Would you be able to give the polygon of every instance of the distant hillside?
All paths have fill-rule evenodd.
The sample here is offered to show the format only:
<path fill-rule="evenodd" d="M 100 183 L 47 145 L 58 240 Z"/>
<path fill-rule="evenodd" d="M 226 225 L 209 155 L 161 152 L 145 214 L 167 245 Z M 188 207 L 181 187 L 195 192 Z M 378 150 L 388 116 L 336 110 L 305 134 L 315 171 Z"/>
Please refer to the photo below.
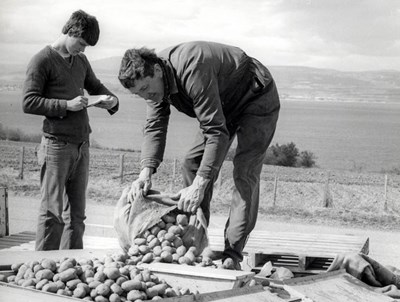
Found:
<path fill-rule="evenodd" d="M 274 77 L 277 84 L 282 101 L 290 100 L 293 101 L 332 101 L 355 102 L 377 102 L 400 103 L 400 71 L 388 70 L 383 70 L 356 72 L 346 72 L 330 69 L 324 69 L 296 66 L 270 66 L 269 68 Z M 126 91 L 120 84 L 117 78 L 118 71 L 120 66 L 121 57 L 111 57 L 109 58 L 92 61 L 92 66 L 97 75 L 109 88 L 118 93 L 126 93 Z M 26 66 L 7 64 L 0 64 L 0 89 L 19 89 L 23 80 Z"/>

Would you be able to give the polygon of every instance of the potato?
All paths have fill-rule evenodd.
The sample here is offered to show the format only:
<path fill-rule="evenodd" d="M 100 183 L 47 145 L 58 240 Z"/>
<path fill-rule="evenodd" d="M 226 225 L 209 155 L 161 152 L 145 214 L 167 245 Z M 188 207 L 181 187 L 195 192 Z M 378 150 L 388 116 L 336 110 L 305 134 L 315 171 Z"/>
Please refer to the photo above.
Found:
<path fill-rule="evenodd" d="M 31 279 L 24 280 L 24 281 L 21 286 L 24 287 L 28 287 L 37 285 L 36 284 L 36 283 L 35 279 L 31 278 Z"/>
<path fill-rule="evenodd" d="M 150 250 L 149 246 L 145 245 L 140 245 L 139 248 L 140 253 L 143 255 L 144 255 L 150 252 Z"/>
<path fill-rule="evenodd" d="M 128 253 L 131 256 L 138 256 L 140 254 L 139 247 L 139 246 L 135 244 L 136 245 L 133 245 L 129 248 Z"/>
<path fill-rule="evenodd" d="M 72 262 L 73 261 L 67 260 L 63 262 L 62 262 L 58 268 L 57 270 L 58 272 L 62 272 L 69 268 L 73 268 L 74 266 Z"/>
<path fill-rule="evenodd" d="M 109 295 L 110 291 L 110 287 L 108 285 L 104 284 L 100 284 L 96 287 L 96 291 L 98 295 L 105 296 Z"/>
<path fill-rule="evenodd" d="M 63 282 L 59 280 L 55 282 L 56 285 L 58 289 L 64 289 L 66 288 L 66 284 Z"/>
<path fill-rule="evenodd" d="M 154 258 L 154 254 L 151 252 L 147 252 L 149 253 L 145 254 L 142 260 L 143 263 L 150 263 L 152 262 Z"/>
<path fill-rule="evenodd" d="M 39 280 L 47 279 L 48 280 L 52 280 L 54 276 L 54 273 L 49 269 L 42 269 L 35 274 L 35 278 Z"/>
<path fill-rule="evenodd" d="M 156 285 L 155 285 L 151 288 L 155 290 L 156 290 L 158 294 L 156 295 L 160 296 L 164 295 L 166 290 L 168 287 L 168 285 L 163 283 L 161 283 Z"/>
<path fill-rule="evenodd" d="M 163 250 L 162 250 L 161 246 L 157 245 L 159 246 L 155 246 L 153 249 L 153 252 L 155 256 L 160 256 Z"/>
<path fill-rule="evenodd" d="M 172 262 L 173 262 L 177 263 L 179 260 L 180 256 L 176 253 L 172 254 Z"/>
<path fill-rule="evenodd" d="M 106 279 L 104 282 L 104 284 L 109 285 L 107 286 L 111 287 L 111 285 L 115 283 L 115 281 L 111 279 Z"/>
<path fill-rule="evenodd" d="M 190 259 L 192 263 L 195 262 L 196 258 L 196 257 L 193 253 L 192 251 L 188 250 L 184 256 L 185 256 L 185 257 Z"/>
<path fill-rule="evenodd" d="M 103 283 L 97 280 L 95 280 L 93 281 L 88 284 L 90 289 L 94 289 L 99 285 Z"/>
<path fill-rule="evenodd" d="M 78 284 L 82 282 L 80 279 L 72 279 L 74 280 L 69 280 L 66 284 L 66 286 L 72 291 L 76 289 L 74 288 L 76 288 Z"/>
<path fill-rule="evenodd" d="M 78 260 L 77 263 L 78 263 L 82 266 L 86 265 L 93 266 L 93 261 L 90 259 L 84 258 L 82 258 Z"/>
<path fill-rule="evenodd" d="M 74 268 L 70 268 L 58 274 L 59 278 L 62 282 L 66 282 L 70 280 L 75 279 L 77 278 L 76 271 Z"/>
<path fill-rule="evenodd" d="M 39 271 L 43 269 L 43 267 L 39 264 L 38 264 L 33 267 L 33 271 L 35 274 Z"/>
<path fill-rule="evenodd" d="M 157 238 L 161 241 L 165 240 L 164 239 L 164 237 L 167 232 L 164 228 L 162 231 L 161 229 L 157 235 Z"/>
<path fill-rule="evenodd" d="M 42 290 L 43 286 L 48 283 L 49 283 L 49 280 L 45 279 L 42 280 L 39 281 L 39 283 L 38 281 L 35 287 L 37 290 Z"/>
<path fill-rule="evenodd" d="M 129 274 L 129 269 L 128 265 L 126 265 L 124 266 L 119 268 L 120 275 L 123 275 L 128 276 Z"/>
<path fill-rule="evenodd" d="M 170 263 L 172 262 L 172 256 L 171 252 L 167 251 L 163 251 L 161 254 L 161 258 L 163 262 Z"/>
<path fill-rule="evenodd" d="M 171 288 L 167 288 L 165 291 L 165 296 L 168 297 L 176 297 L 177 295 L 175 291 Z"/>
<path fill-rule="evenodd" d="M 151 234 L 156 236 L 161 229 L 160 228 L 158 225 L 156 225 L 150 228 L 150 232 Z"/>
<path fill-rule="evenodd" d="M 151 299 L 155 297 L 156 296 L 158 296 L 158 291 L 156 289 L 152 288 L 147 288 L 146 290 L 146 294 L 149 299 Z"/>
<path fill-rule="evenodd" d="M 192 252 L 196 257 L 198 256 L 198 252 L 197 247 L 193 246 L 192 246 L 188 248 L 188 251 Z"/>
<path fill-rule="evenodd" d="M 71 292 L 68 290 L 62 289 L 58 289 L 56 293 L 56 294 L 66 296 L 71 296 Z"/>
<path fill-rule="evenodd" d="M 73 297 L 80 298 L 81 298 L 85 297 L 87 293 L 86 294 L 86 290 L 82 287 L 76 287 L 73 291 Z"/>
<path fill-rule="evenodd" d="M 109 300 L 105 297 L 100 295 L 95 297 L 95 302 L 109 302 Z"/>
<path fill-rule="evenodd" d="M 155 237 L 156 238 L 154 238 L 150 241 L 148 245 L 150 249 L 154 249 L 156 246 L 160 246 L 161 243 L 159 239 Z"/>
<path fill-rule="evenodd" d="M 142 285 L 140 281 L 134 280 L 130 280 L 126 281 L 121 284 L 121 288 L 126 291 L 138 290 L 142 289 Z"/>
<path fill-rule="evenodd" d="M 46 259 L 43 259 L 41 263 L 40 263 L 43 268 L 45 269 L 49 269 L 53 272 L 56 272 L 57 266 L 55 261 L 54 260 L 45 258 Z"/>
<path fill-rule="evenodd" d="M 176 250 L 176 253 L 180 256 L 181 256 L 185 255 L 187 251 L 186 247 L 182 245 L 183 246 L 179 246 Z"/>
<path fill-rule="evenodd" d="M 115 293 L 111 294 L 109 298 L 109 302 L 121 302 L 121 299 L 119 295 Z"/>
<path fill-rule="evenodd" d="M 55 293 L 58 291 L 58 288 L 56 284 L 54 283 L 48 283 L 43 286 L 42 291 L 48 292 Z"/>
<path fill-rule="evenodd" d="M 149 243 L 155 238 L 158 238 L 154 235 L 153 234 L 149 235 L 146 239 L 146 242 Z"/>
<path fill-rule="evenodd" d="M 182 230 L 179 226 L 175 225 L 173 225 L 168 229 L 168 233 L 171 233 L 177 236 L 181 235 Z"/>
<path fill-rule="evenodd" d="M 122 283 L 129 280 L 127 276 L 120 276 L 116 281 L 115 283 L 120 286 Z"/>
<path fill-rule="evenodd" d="M 89 285 L 83 282 L 82 282 L 78 284 L 77 283 L 77 288 L 80 287 L 84 289 L 87 295 L 88 294 L 89 294 L 91 290 L 89 286 L 87 286 Z"/>
<path fill-rule="evenodd" d="M 127 300 L 130 301 L 135 301 L 139 299 L 142 299 L 143 295 L 142 295 L 141 291 L 137 290 L 132 290 L 128 292 L 127 296 Z"/>
<path fill-rule="evenodd" d="M 110 286 L 110 290 L 114 293 L 118 295 L 122 295 L 124 290 L 123 290 L 119 284 L 115 283 Z"/>
<path fill-rule="evenodd" d="M 139 246 L 142 245 L 146 244 L 147 242 L 148 241 L 144 238 L 135 238 L 134 241 L 135 244 Z"/>
<path fill-rule="evenodd" d="M 162 240 L 161 247 L 170 246 L 171 246 L 171 242 L 167 240 L 164 240 L 163 242 Z"/>
<path fill-rule="evenodd" d="M 175 216 L 174 216 L 171 214 L 167 214 L 163 216 L 162 219 L 166 224 L 171 223 L 175 223 L 176 219 Z"/>
<path fill-rule="evenodd" d="M 162 219 L 160 222 L 159 221 L 157 225 L 160 227 L 161 230 L 165 229 L 166 224 L 165 223 Z"/>
<path fill-rule="evenodd" d="M 120 270 L 117 268 L 111 267 L 107 267 L 109 268 L 105 268 L 104 272 L 107 277 L 108 278 L 113 280 L 117 279 L 120 275 Z"/>
<path fill-rule="evenodd" d="M 99 282 L 104 282 L 106 280 L 107 276 L 103 271 L 99 271 L 95 273 L 94 278 L 96 280 L 101 281 Z"/>
<path fill-rule="evenodd" d="M 178 263 L 181 264 L 186 264 L 191 265 L 192 263 L 192 262 L 188 257 L 184 256 L 183 256 L 179 258 Z"/>

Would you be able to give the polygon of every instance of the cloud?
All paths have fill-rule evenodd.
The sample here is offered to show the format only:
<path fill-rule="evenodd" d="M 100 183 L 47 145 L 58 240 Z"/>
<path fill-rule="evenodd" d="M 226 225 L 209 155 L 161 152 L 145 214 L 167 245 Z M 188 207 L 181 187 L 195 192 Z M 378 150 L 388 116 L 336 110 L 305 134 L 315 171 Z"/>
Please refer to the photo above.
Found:
<path fill-rule="evenodd" d="M 20 61 L 32 56 L 36 51 L 57 38 L 65 22 L 74 10 L 82 9 L 96 16 L 100 23 L 101 35 L 97 46 L 86 51 L 91 59 L 98 59 L 104 57 L 122 55 L 126 48 L 145 46 L 160 50 L 168 46 L 190 40 L 209 40 L 240 46 L 248 53 L 255 56 L 268 65 L 300 65 L 311 64 L 316 67 L 347 70 L 396 68 L 400 70 L 399 58 L 400 54 L 400 2 L 393 0 L 277 0 L 273 1 L 257 0 L 223 0 L 219 1 L 207 0 L 158 0 L 145 2 L 136 0 L 125 1 L 121 0 L 104 1 L 100 4 L 94 0 L 75 0 L 63 1 L 41 0 L 32 1 L 22 0 L 17 1 L 3 0 L 0 4 L 0 62 L 12 60 Z"/>

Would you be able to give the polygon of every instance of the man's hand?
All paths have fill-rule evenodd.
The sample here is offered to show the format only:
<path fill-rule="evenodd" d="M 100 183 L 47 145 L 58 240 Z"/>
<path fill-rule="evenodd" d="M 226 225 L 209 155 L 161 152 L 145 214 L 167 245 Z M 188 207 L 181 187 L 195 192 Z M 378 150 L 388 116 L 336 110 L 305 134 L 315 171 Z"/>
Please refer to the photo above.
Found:
<path fill-rule="evenodd" d="M 93 106 L 101 108 L 108 110 L 112 109 L 117 103 L 118 101 L 116 97 L 108 95 L 103 95 L 98 99 L 101 101 L 97 104 Z"/>
<path fill-rule="evenodd" d="M 138 179 L 132 182 L 131 188 L 128 194 L 128 201 L 131 202 L 141 194 L 141 191 L 145 197 L 146 194 L 147 196 L 148 191 L 150 190 L 152 185 L 151 181 L 151 177 L 154 171 L 154 169 L 153 168 L 149 168 L 145 167 L 140 173 Z"/>
<path fill-rule="evenodd" d="M 193 181 L 192 185 L 181 190 L 178 194 L 180 196 L 178 205 L 178 209 L 183 210 L 181 211 L 195 213 L 197 209 L 200 205 L 204 198 L 205 190 L 210 180 L 197 175 Z"/>
<path fill-rule="evenodd" d="M 67 110 L 70 111 L 79 111 L 85 108 L 86 108 L 87 104 L 88 104 L 88 100 L 86 97 L 82 96 L 78 96 L 71 100 L 68 100 L 67 103 Z"/>

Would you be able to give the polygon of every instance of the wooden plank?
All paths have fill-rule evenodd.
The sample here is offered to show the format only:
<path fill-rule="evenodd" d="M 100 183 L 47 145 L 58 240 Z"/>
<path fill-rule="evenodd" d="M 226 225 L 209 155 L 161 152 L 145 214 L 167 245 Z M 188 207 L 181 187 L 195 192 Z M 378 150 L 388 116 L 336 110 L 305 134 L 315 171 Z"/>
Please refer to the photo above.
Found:
<path fill-rule="evenodd" d="M 253 272 L 249 272 L 217 269 L 213 268 L 183 265 L 163 263 L 153 263 L 149 264 L 142 264 L 141 267 L 145 267 L 151 270 L 156 275 L 170 284 L 179 284 L 179 286 L 188 288 L 193 292 L 197 291 L 200 293 L 205 293 L 215 291 L 227 290 L 241 287 L 250 282 L 251 278 L 256 274 Z"/>
<path fill-rule="evenodd" d="M 324 302 L 334 302 L 338 301 L 345 302 L 386 302 L 393 301 L 393 299 L 380 293 L 373 292 L 373 287 L 371 287 L 342 270 L 336 271 L 317 275 L 291 279 L 283 281 L 285 290 L 294 295 L 302 297 L 307 297 L 313 301 Z"/>
<path fill-rule="evenodd" d="M 6 236 L 9 235 L 9 226 L 8 207 L 8 193 L 7 188 L 3 187 L 0 187 L 0 237 Z"/>

